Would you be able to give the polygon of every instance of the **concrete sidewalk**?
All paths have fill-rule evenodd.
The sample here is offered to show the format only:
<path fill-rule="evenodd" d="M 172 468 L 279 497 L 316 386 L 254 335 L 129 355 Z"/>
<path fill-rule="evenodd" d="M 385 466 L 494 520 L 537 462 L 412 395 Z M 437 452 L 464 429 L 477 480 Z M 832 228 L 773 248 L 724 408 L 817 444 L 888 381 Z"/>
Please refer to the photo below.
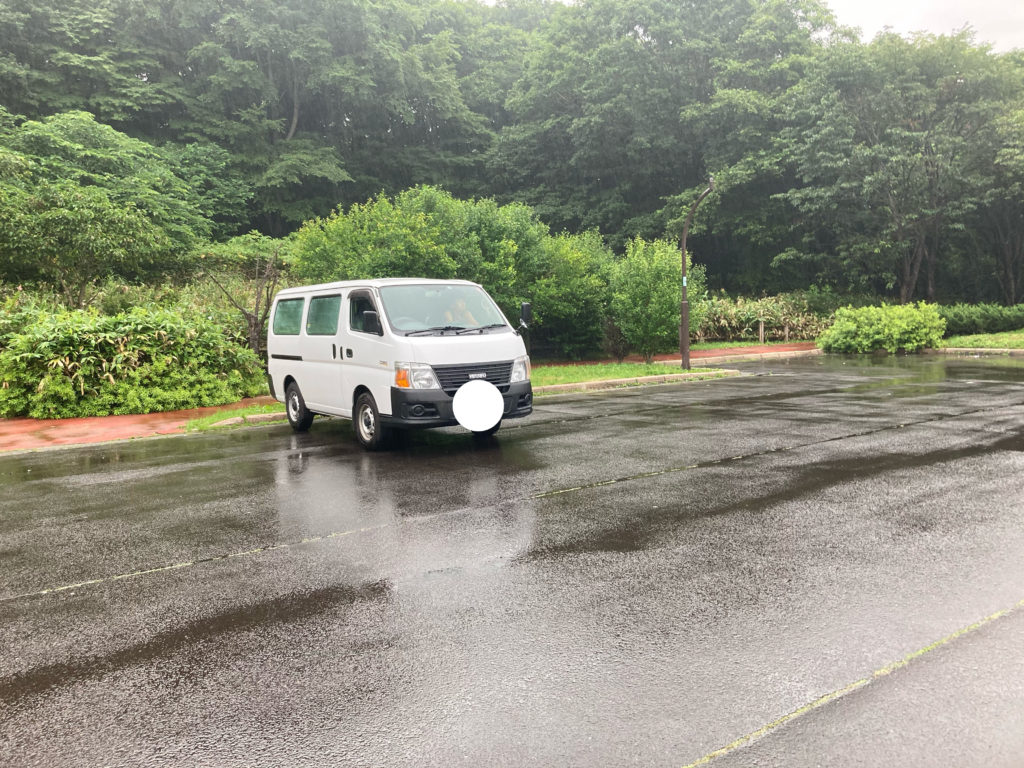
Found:
<path fill-rule="evenodd" d="M 24 418 L 0 419 L 0 451 L 35 450 L 51 447 L 104 442 L 118 440 L 182 433 L 190 420 L 216 412 L 225 412 L 225 419 L 231 418 L 230 411 L 253 405 L 276 402 L 271 398 L 267 396 L 248 399 L 229 405 L 169 412 L 135 415 L 120 415 L 63 419 L 36 419 Z M 783 345 L 757 346 L 695 351 L 691 352 L 691 364 L 702 367 L 746 360 L 787 357 L 818 353 L 812 341 Z M 679 365 L 679 354 L 656 356 L 656 362 Z M 635 363 L 640 358 L 626 358 Z M 665 382 L 665 376 L 654 377 Z"/>

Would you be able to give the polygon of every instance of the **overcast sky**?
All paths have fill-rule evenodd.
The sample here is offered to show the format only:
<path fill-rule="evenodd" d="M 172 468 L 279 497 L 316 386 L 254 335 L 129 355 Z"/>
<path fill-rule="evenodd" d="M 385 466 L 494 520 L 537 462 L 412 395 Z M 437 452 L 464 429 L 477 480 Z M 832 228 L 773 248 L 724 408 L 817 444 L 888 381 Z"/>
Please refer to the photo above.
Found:
<path fill-rule="evenodd" d="M 899 33 L 922 31 L 938 34 L 949 34 L 968 24 L 975 30 L 977 42 L 990 42 L 996 51 L 1005 51 L 1015 48 L 1024 48 L 1024 0 L 825 0 L 835 13 L 840 23 L 861 28 L 863 39 L 869 40 L 885 26 L 889 26 Z"/>

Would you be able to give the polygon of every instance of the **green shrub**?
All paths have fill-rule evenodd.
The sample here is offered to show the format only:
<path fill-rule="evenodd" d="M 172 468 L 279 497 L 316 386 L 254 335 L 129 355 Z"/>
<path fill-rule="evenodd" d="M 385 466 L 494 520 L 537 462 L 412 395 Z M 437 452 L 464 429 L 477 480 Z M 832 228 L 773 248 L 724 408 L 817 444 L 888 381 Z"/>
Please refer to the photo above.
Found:
<path fill-rule="evenodd" d="M 939 313 L 946 322 L 946 336 L 998 333 L 1024 329 L 1024 303 L 1009 307 L 993 304 L 957 304 L 938 307 Z"/>
<path fill-rule="evenodd" d="M 831 319 L 831 312 L 821 314 L 811 309 L 811 301 L 818 301 L 819 297 L 806 294 L 787 294 L 757 299 L 731 298 L 724 294 L 711 294 L 702 301 L 702 312 L 700 324 L 695 333 L 700 340 L 753 340 L 759 338 L 759 322 L 764 321 L 766 340 L 805 339 L 814 339 L 827 327 Z"/>
<path fill-rule="evenodd" d="M 679 336 L 681 287 L 681 258 L 679 250 L 674 244 L 664 240 L 647 241 L 637 238 L 628 243 L 625 257 L 614 265 L 611 274 L 611 319 L 631 348 L 643 356 L 645 362 L 650 362 L 655 354 L 673 350 L 677 345 Z"/>
<path fill-rule="evenodd" d="M 46 316 L 60 310 L 61 305 L 56 296 L 51 292 L 44 289 L 23 289 L 21 285 L 16 287 L 0 283 L 0 352 L 7 348 L 11 338 L 27 326 Z"/>
<path fill-rule="evenodd" d="M 848 307 L 837 310 L 833 324 L 818 339 L 818 344 L 825 352 L 862 353 L 884 350 L 893 353 L 902 350 L 910 352 L 940 345 L 946 323 L 940 315 L 936 306 L 922 302 L 917 304 L 895 305 L 856 308 Z"/>
<path fill-rule="evenodd" d="M 30 416 L 38 419 L 153 412 L 222 404 L 265 392 L 265 382 L 257 355 L 231 339 L 218 324 L 196 313 L 170 310 L 138 308 L 111 316 L 80 310 L 38 315 L 20 331 L 8 334 L 6 346 L 0 353 L 0 416 Z"/>
<path fill-rule="evenodd" d="M 533 305 L 534 319 L 530 331 L 531 353 L 543 358 L 578 360 L 600 354 L 604 330 L 604 315 L 608 300 L 608 271 L 612 256 L 598 233 L 591 232 L 575 235 L 545 236 L 537 248 L 534 262 L 531 266 L 533 282 L 523 287 Z"/>

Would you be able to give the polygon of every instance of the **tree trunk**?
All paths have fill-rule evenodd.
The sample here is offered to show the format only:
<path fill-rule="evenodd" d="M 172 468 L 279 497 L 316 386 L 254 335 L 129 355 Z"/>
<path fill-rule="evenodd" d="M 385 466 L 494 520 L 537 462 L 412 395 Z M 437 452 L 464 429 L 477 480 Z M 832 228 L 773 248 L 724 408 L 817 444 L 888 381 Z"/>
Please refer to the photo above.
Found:
<path fill-rule="evenodd" d="M 922 242 L 916 242 L 913 248 L 912 254 L 908 257 L 904 257 L 903 266 L 903 273 L 900 288 L 900 300 L 901 304 L 906 304 L 911 300 L 915 292 L 925 248 Z"/>
<path fill-rule="evenodd" d="M 296 132 L 299 119 L 299 86 L 297 73 L 293 72 L 292 85 L 292 93 L 293 107 L 291 124 L 287 135 L 284 139 L 287 141 L 292 139 Z"/>
<path fill-rule="evenodd" d="M 1001 265 L 1002 277 L 1001 282 L 1005 301 L 1007 306 L 1014 306 L 1018 301 L 1019 282 L 1018 277 L 1021 263 L 1024 259 L 1023 250 L 1024 242 L 1015 242 L 1007 240 L 1002 243 L 1002 252 Z"/>
<path fill-rule="evenodd" d="M 258 316 L 250 313 L 245 313 L 245 317 L 247 324 L 247 338 L 249 346 L 258 357 L 261 353 L 261 338 L 262 324 Z"/>
<path fill-rule="evenodd" d="M 938 247 L 937 237 L 930 248 L 927 244 L 927 240 L 924 249 L 924 255 L 926 270 L 926 300 L 934 304 L 936 294 L 935 285 L 936 261 L 936 252 Z"/>

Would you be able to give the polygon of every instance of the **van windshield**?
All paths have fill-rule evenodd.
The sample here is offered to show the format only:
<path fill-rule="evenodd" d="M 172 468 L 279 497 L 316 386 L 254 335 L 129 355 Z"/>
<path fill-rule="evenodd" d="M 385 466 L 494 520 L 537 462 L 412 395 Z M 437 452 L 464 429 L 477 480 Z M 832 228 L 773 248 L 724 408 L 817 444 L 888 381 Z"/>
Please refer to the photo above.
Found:
<path fill-rule="evenodd" d="M 421 335 L 469 332 L 485 333 L 491 330 L 509 329 L 505 319 L 489 295 L 476 285 L 443 285 L 411 284 L 382 287 L 380 291 L 384 312 L 394 330 L 405 335 Z"/>

